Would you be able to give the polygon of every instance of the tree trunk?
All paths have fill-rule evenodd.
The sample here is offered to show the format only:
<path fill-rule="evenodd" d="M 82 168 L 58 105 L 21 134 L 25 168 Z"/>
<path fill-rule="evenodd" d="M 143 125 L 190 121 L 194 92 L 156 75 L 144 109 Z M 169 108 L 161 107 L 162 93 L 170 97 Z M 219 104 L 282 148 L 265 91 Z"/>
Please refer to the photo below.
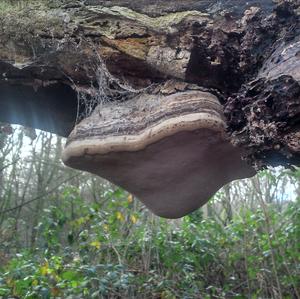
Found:
<path fill-rule="evenodd" d="M 125 0 L 105 1 L 98 0 L 72 1 L 41 0 L 37 1 L 3 1 L 0 7 L 0 121 L 23 124 L 67 136 L 88 105 L 94 106 L 89 100 L 99 88 L 97 66 L 104 62 L 110 74 L 137 89 L 151 86 L 162 85 L 171 93 L 191 88 L 191 84 L 217 95 L 223 105 L 228 127 L 228 133 L 233 143 L 244 148 L 248 160 L 259 169 L 269 165 L 300 165 L 300 18 L 300 0 L 275 1 L 267 0 L 177 0 L 170 2 L 162 0 L 129 1 Z M 79 101 L 84 93 L 86 101 Z"/>

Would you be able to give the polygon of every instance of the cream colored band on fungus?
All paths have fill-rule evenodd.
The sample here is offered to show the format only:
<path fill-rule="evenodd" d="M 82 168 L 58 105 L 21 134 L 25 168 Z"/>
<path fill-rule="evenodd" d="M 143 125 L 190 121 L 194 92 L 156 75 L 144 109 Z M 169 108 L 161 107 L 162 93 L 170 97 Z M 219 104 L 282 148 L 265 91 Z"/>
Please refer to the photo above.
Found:
<path fill-rule="evenodd" d="M 221 133 L 221 138 L 225 139 L 226 138 L 224 121 L 219 117 L 210 113 L 201 112 L 187 115 L 174 117 L 145 129 L 136 135 L 128 135 L 104 137 L 101 140 L 101 136 L 92 138 L 87 138 L 83 140 L 74 140 L 67 145 L 62 156 L 63 161 L 67 161 L 71 157 L 90 155 L 103 155 L 111 152 L 136 151 L 144 149 L 147 146 L 167 137 L 183 131 L 195 131 L 199 129 L 207 129 Z"/>

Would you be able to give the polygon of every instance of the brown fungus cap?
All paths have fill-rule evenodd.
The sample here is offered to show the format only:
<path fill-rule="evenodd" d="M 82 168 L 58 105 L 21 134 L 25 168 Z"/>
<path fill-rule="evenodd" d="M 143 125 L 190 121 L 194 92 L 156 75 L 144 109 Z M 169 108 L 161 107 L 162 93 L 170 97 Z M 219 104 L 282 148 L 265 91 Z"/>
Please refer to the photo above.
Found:
<path fill-rule="evenodd" d="M 68 166 L 96 174 L 124 188 L 139 198 L 151 211 L 160 216 L 168 218 L 179 218 L 193 211 L 206 203 L 215 192 L 224 185 L 232 180 L 249 177 L 256 172 L 242 160 L 240 150 L 236 148 L 226 139 L 225 128 L 222 112 L 222 107 L 216 97 L 210 93 L 198 91 L 185 91 L 166 96 L 150 95 L 140 95 L 128 101 L 121 103 L 112 102 L 100 105 L 96 108 L 91 116 L 85 119 L 75 127 L 68 140 L 63 155 L 63 161 Z"/>

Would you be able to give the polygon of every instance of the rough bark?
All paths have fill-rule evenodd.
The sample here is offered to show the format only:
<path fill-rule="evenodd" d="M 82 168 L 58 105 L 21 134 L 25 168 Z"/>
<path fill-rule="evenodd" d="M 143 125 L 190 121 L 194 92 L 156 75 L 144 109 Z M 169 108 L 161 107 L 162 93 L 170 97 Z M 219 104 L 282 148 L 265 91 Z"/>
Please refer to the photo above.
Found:
<path fill-rule="evenodd" d="M 83 92 L 89 95 L 97 84 L 97 66 L 102 59 L 112 74 L 138 88 L 169 82 L 169 92 L 183 91 L 193 84 L 218 96 L 222 103 L 227 120 L 229 134 L 234 144 L 243 147 L 250 162 L 259 168 L 270 165 L 300 165 L 300 32 L 299 19 L 300 15 L 299 0 L 283 1 L 259 0 L 255 1 L 237 0 L 227 1 L 205 0 L 169 1 L 157 0 L 129 1 L 125 0 L 105 1 L 96 0 L 76 1 L 64 1 L 46 0 L 26 5 L 22 2 L 12 5 L 4 0 L 0 15 L 0 121 L 25 124 L 67 136 L 74 125 L 79 112 L 85 108 L 77 104 L 77 92 Z"/>

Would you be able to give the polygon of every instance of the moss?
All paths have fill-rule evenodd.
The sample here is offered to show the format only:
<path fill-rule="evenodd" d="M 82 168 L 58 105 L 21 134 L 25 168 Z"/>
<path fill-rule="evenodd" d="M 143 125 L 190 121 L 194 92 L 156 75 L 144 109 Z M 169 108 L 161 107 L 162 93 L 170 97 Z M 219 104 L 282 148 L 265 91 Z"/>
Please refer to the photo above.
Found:
<path fill-rule="evenodd" d="M 0 13 L 6 13 L 12 11 L 20 11 L 29 6 L 38 6 L 47 4 L 50 1 L 44 0 L 25 0 L 27 1 L 21 0 L 2 0 L 0 3 Z"/>
<path fill-rule="evenodd" d="M 132 57 L 139 59 L 145 60 L 146 58 L 147 53 L 149 49 L 149 43 L 148 39 L 144 38 L 132 38 L 112 40 L 110 39 L 104 38 L 104 41 L 108 44 L 112 46 L 122 52 Z"/>
<path fill-rule="evenodd" d="M 60 16 L 50 12 L 49 8 L 46 0 L 36 1 L 27 0 L 26 6 L 23 5 L 24 1 L 19 1 L 14 3 L 3 1 L 0 4 L 0 59 L 12 61 L 16 64 L 24 65 L 34 57 L 38 55 L 41 55 L 57 45 L 55 38 L 61 38 L 64 33 L 63 23 Z M 49 36 L 48 40 L 44 41 L 40 36 Z"/>
<path fill-rule="evenodd" d="M 43 9 L 58 8 L 64 5 L 73 1 L 74 0 L 0 0 L 0 15 L 5 14 L 11 12 L 17 12 L 22 11 L 28 8 L 31 9 Z"/>
<path fill-rule="evenodd" d="M 75 13 L 77 21 L 84 30 L 87 35 L 102 35 L 110 39 L 122 39 L 133 36 L 142 38 L 149 35 L 150 32 L 155 33 L 174 33 L 182 23 L 188 23 L 188 21 L 206 22 L 208 19 L 208 15 L 197 11 L 187 11 L 174 13 L 170 13 L 166 15 L 157 17 L 151 17 L 145 14 L 140 13 L 125 7 L 115 6 L 111 7 L 99 6 L 94 6 L 82 7 L 82 9 Z"/>
<path fill-rule="evenodd" d="M 202 13 L 198 11 L 187 11 L 174 13 L 170 13 L 166 15 L 158 17 L 151 17 L 147 15 L 139 13 L 135 11 L 128 8 L 124 7 L 115 6 L 110 8 L 104 7 L 98 7 L 94 6 L 87 9 L 95 13 L 101 14 L 118 17 L 130 21 L 135 22 L 148 28 L 159 31 L 168 29 L 170 27 L 179 24 L 186 19 L 190 17 L 194 19 L 202 20 L 207 18 L 209 15 Z"/>

